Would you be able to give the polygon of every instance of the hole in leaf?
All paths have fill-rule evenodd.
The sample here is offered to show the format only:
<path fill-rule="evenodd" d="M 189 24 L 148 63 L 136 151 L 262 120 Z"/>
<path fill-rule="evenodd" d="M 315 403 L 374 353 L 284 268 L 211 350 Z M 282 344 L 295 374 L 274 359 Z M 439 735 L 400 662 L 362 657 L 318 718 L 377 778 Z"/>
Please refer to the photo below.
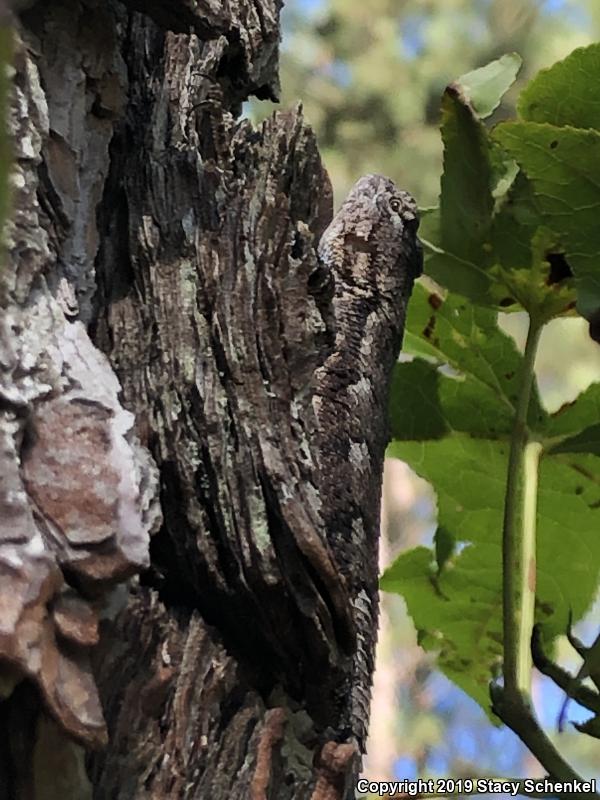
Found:
<path fill-rule="evenodd" d="M 589 320 L 589 332 L 591 339 L 596 342 L 600 343 L 600 309 L 593 314 Z"/>
<path fill-rule="evenodd" d="M 546 253 L 545 258 L 549 264 L 550 268 L 548 277 L 546 281 L 547 285 L 553 285 L 573 276 L 573 274 L 569 264 L 566 259 L 564 253 Z"/>

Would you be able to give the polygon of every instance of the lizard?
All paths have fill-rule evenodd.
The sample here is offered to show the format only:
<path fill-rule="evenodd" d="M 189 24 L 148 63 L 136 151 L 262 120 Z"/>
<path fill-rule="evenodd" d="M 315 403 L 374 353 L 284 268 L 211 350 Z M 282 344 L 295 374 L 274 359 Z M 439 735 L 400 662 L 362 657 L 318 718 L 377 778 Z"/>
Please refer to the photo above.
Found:
<path fill-rule="evenodd" d="M 380 175 L 367 175 L 358 180 L 320 239 L 317 254 L 322 265 L 331 272 L 334 282 L 333 311 L 335 327 L 335 346 L 318 370 L 313 404 L 318 428 L 318 460 L 322 492 L 326 501 L 325 520 L 326 536 L 349 594 L 356 630 L 350 696 L 342 704 L 339 729 L 364 752 L 367 732 L 378 613 L 378 547 L 381 485 L 384 454 L 388 440 L 387 405 L 393 368 L 401 347 L 407 305 L 415 279 L 422 273 L 422 250 L 417 235 L 419 221 L 416 203 L 409 193 L 398 189 L 392 180 Z"/>

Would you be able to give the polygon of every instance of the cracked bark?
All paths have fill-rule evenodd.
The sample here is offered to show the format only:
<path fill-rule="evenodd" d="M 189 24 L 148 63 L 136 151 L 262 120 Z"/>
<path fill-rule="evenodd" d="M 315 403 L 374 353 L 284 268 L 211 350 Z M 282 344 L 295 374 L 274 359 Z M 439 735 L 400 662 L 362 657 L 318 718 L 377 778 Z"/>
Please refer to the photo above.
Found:
<path fill-rule="evenodd" d="M 299 110 L 277 114 L 256 130 L 238 115 L 243 99 L 276 96 L 280 0 L 137 2 L 58 0 L 30 5 L 15 22 L 17 32 L 12 132 L 15 141 L 14 210 L 8 233 L 10 262 L 2 277 L 0 556 L 2 624 L 0 635 L 0 796 L 24 798 L 282 798 L 350 798 L 360 760 L 340 727 L 340 709 L 351 690 L 352 618 L 346 590 L 323 528 L 326 509 L 315 456 L 314 375 L 333 345 L 331 283 L 316 257 L 316 245 L 332 214 L 331 188 L 312 133 Z"/>

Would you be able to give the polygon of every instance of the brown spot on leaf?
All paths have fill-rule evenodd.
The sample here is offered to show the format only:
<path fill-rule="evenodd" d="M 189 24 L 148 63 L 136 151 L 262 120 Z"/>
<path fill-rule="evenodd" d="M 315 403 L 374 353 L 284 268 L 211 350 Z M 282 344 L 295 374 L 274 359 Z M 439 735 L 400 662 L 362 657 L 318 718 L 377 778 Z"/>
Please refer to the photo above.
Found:
<path fill-rule="evenodd" d="M 571 401 L 564 404 L 555 412 L 553 416 L 556 416 L 561 414 L 574 405 L 575 405 L 575 401 Z"/>
<path fill-rule="evenodd" d="M 455 82 L 451 82 L 445 89 L 445 95 L 459 100 L 461 104 L 465 105 L 471 108 L 470 102 L 464 93 L 463 88 L 460 83 Z"/>
<path fill-rule="evenodd" d="M 428 321 L 427 325 L 423 331 L 424 338 L 429 339 L 432 337 L 436 322 L 436 318 L 433 314 Z"/>
<path fill-rule="evenodd" d="M 540 602 L 536 600 L 536 604 L 535 604 L 537 611 L 545 616 L 551 616 L 554 612 L 554 607 L 548 603 Z"/>
<path fill-rule="evenodd" d="M 438 310 L 442 306 L 443 302 L 441 297 L 435 293 L 431 293 L 428 297 L 428 302 L 433 309 Z"/>

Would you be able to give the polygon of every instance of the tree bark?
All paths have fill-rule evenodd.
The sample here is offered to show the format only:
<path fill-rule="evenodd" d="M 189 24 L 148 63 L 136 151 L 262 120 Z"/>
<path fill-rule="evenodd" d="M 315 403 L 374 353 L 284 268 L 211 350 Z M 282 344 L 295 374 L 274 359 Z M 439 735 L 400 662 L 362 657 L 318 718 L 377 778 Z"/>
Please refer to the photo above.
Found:
<path fill-rule="evenodd" d="M 314 376 L 334 344 L 331 277 L 317 258 L 316 246 L 333 213 L 331 188 L 312 134 L 299 109 L 277 114 L 256 130 L 238 114 L 248 95 L 276 98 L 280 0 L 138 2 L 55 0 L 26 8 L 15 22 L 15 89 L 11 125 L 15 148 L 13 214 L 7 233 L 9 264 L 2 272 L 0 558 L 0 796 L 22 798 L 224 798 L 333 800 L 352 797 L 360 759 L 356 743 L 343 728 L 344 706 L 352 692 L 353 611 L 334 550 L 324 530 L 328 499 L 322 495 L 313 404 Z"/>

